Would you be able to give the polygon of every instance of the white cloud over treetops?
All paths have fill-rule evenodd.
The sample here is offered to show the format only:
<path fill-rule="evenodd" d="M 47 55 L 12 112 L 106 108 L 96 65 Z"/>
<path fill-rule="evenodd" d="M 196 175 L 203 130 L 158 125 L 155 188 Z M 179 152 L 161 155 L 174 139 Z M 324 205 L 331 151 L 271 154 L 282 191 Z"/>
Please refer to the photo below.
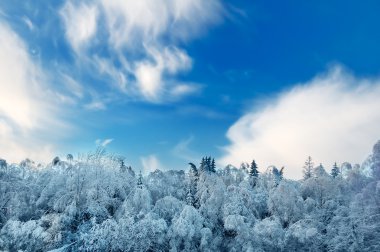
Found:
<path fill-rule="evenodd" d="M 64 97 L 52 90 L 46 84 L 46 77 L 38 65 L 32 60 L 24 43 L 14 31 L 6 24 L 0 20 L 0 91 L 1 95 L 0 102 L 0 155 L 5 158 L 10 162 L 18 162 L 25 158 L 29 158 L 39 161 L 49 161 L 53 156 L 54 146 L 48 143 L 52 136 L 59 137 L 69 127 L 60 120 L 60 111 L 57 101 Z"/>
<path fill-rule="evenodd" d="M 371 151 L 372 146 L 380 137 L 380 79 L 368 79 L 356 78 L 339 66 L 333 68 L 327 73 L 316 77 L 309 82 L 297 85 L 290 90 L 279 94 L 276 98 L 266 101 L 262 104 L 255 106 L 230 127 L 227 134 L 230 144 L 224 148 L 225 154 L 222 158 L 221 164 L 230 164 L 238 165 L 243 161 L 249 161 L 255 158 L 263 172 L 268 165 L 285 166 L 286 176 L 292 178 L 300 178 L 303 164 L 309 154 L 313 157 L 316 164 L 323 163 L 328 172 L 335 161 L 340 162 L 346 161 L 354 163 L 361 163 Z"/>
<path fill-rule="evenodd" d="M 105 147 L 109 145 L 109 144 L 113 142 L 114 139 L 109 138 L 107 139 L 97 139 L 95 142 L 96 145 L 100 147 Z"/>
<path fill-rule="evenodd" d="M 158 169 L 161 170 L 165 170 L 156 155 L 152 154 L 153 155 L 144 156 L 140 158 L 143 169 L 142 172 L 146 175 L 150 173 L 151 172 L 153 172 Z"/>
<path fill-rule="evenodd" d="M 67 0 L 60 12 L 66 32 L 66 38 L 80 59 L 86 64 L 90 63 L 102 73 L 108 76 L 117 88 L 124 94 L 147 101 L 156 103 L 175 100 L 192 93 L 199 91 L 200 85 L 178 81 L 176 77 L 180 73 L 191 70 L 192 60 L 185 50 L 179 48 L 180 43 L 195 37 L 206 30 L 210 25 L 216 22 L 221 18 L 222 6 L 219 0 L 211 0 L 207 1 L 197 0 L 101 0 L 92 2 Z M 105 46 L 112 57 L 108 58 L 91 54 L 87 48 Z M 115 65 L 115 61 L 120 63 Z"/>

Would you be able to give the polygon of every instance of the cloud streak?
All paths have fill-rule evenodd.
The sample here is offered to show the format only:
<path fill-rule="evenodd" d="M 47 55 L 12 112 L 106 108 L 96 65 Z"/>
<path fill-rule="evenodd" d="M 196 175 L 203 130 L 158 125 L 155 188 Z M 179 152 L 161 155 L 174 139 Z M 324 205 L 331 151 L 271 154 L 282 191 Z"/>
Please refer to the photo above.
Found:
<path fill-rule="evenodd" d="M 190 40 L 205 31 L 209 26 L 218 22 L 222 16 L 222 5 L 219 0 L 204 1 L 200 0 L 142 0 L 138 1 L 128 0 L 100 0 L 90 4 L 85 1 L 79 2 L 68 0 L 60 12 L 66 32 L 66 37 L 69 43 L 78 56 L 83 65 L 91 65 L 102 74 L 107 76 L 123 95 L 153 103 L 160 103 L 174 101 L 188 95 L 196 93 L 200 90 L 200 85 L 178 80 L 178 75 L 192 69 L 192 60 L 185 50 L 180 48 L 181 42 Z M 94 54 L 97 48 L 101 48 L 107 55 Z"/>
<path fill-rule="evenodd" d="M 80 54 L 80 51 L 89 41 L 95 34 L 97 29 L 97 24 L 98 10 L 95 5 L 89 5 L 82 3 L 75 5 L 70 1 L 68 1 L 61 10 L 60 13 L 64 22 L 66 29 L 66 36 L 71 45 L 76 52 Z"/>
<path fill-rule="evenodd" d="M 101 147 L 105 147 L 109 145 L 109 144 L 113 142 L 114 139 L 110 139 L 111 138 L 107 139 L 103 139 L 105 140 L 99 139 L 98 138 L 95 142 L 96 145 Z"/>
<path fill-rule="evenodd" d="M 191 143 L 194 141 L 194 136 L 191 136 L 187 138 L 182 140 L 176 145 L 174 147 L 172 150 L 172 154 L 177 157 L 182 159 L 188 162 L 194 162 L 194 160 L 197 160 L 201 155 L 198 153 L 197 153 L 190 148 Z"/>
<path fill-rule="evenodd" d="M 249 161 L 254 158 L 261 166 L 261 172 L 269 165 L 286 166 L 287 177 L 300 178 L 303 162 L 309 154 L 314 158 L 316 163 L 323 162 L 328 169 L 335 161 L 340 162 L 347 161 L 357 163 L 362 162 L 370 151 L 374 142 L 380 138 L 379 126 L 380 122 L 380 79 L 362 79 L 354 77 L 340 67 L 335 67 L 327 73 L 316 77 L 309 82 L 298 85 L 286 92 L 279 94 L 276 98 L 265 102 L 259 108 L 255 106 L 230 127 L 227 134 L 230 144 L 224 148 L 225 154 L 222 158 L 221 163 L 226 164 L 230 163 L 236 165 L 243 161 Z"/>
<path fill-rule="evenodd" d="M 6 24 L 0 20 L 0 93 L 3 94 L 0 100 L 0 153 L 11 162 L 17 162 L 27 157 L 40 161 L 48 161 L 53 155 L 54 146 L 48 143 L 50 138 L 58 138 L 69 128 L 59 118 L 61 111 L 58 107 L 56 100 L 60 100 L 61 96 L 46 85 L 46 77 L 43 72 L 37 64 L 31 60 L 26 46 L 16 33 Z"/>
<path fill-rule="evenodd" d="M 145 156 L 144 156 L 140 158 L 143 169 L 143 173 L 146 174 L 150 174 L 148 173 L 153 172 L 158 169 L 160 170 L 164 170 L 163 167 L 160 162 L 156 155 L 152 154 L 153 155 Z"/>

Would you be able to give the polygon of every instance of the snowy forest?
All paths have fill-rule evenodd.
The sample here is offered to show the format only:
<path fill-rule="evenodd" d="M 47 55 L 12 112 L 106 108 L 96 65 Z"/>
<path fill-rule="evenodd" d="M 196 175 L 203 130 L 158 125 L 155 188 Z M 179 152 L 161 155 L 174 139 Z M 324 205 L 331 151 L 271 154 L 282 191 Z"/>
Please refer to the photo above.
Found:
<path fill-rule="evenodd" d="M 214 158 L 205 157 L 198 163 L 189 163 L 187 170 L 155 171 L 145 176 L 128 165 L 122 157 L 105 153 L 102 149 L 75 158 L 70 154 L 61 159 L 57 157 L 48 165 L 38 165 L 27 159 L 18 164 L 7 164 L 5 159 L 0 159 L 0 250 L 7 251 L 216 251 L 380 251 L 380 140 L 373 148 L 373 153 L 361 164 L 313 164 L 313 159 L 305 157 L 303 170 L 304 178 L 298 181 L 286 179 L 286 168 L 275 167 L 263 168 L 253 160 L 238 167 L 229 166 L 217 169 Z"/>

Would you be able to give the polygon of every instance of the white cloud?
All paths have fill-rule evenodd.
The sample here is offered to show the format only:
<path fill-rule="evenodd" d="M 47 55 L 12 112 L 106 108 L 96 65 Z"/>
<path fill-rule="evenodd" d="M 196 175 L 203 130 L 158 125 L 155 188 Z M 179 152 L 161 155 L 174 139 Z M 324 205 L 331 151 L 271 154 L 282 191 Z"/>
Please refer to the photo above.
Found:
<path fill-rule="evenodd" d="M 114 139 L 103 139 L 105 140 L 101 139 L 97 139 L 95 142 L 96 145 L 98 146 L 105 147 L 111 143 L 111 141 L 112 143 Z"/>
<path fill-rule="evenodd" d="M 62 74 L 62 78 L 64 82 L 64 84 L 67 90 L 68 91 L 76 97 L 79 98 L 83 98 L 84 94 L 84 90 L 83 86 L 67 74 Z"/>
<path fill-rule="evenodd" d="M 24 16 L 23 18 L 22 16 L 22 19 L 27 27 L 28 27 L 30 31 L 33 31 L 35 27 L 34 26 L 32 22 L 28 17 Z"/>
<path fill-rule="evenodd" d="M 61 15 L 65 24 L 66 30 L 66 35 L 68 40 L 75 51 L 79 52 L 80 49 L 82 49 L 82 46 L 86 45 L 91 38 L 95 35 L 97 27 L 97 22 L 98 10 L 97 6 L 93 5 L 90 6 L 84 3 L 82 3 L 75 5 L 70 1 L 68 1 L 61 10 Z"/>
<path fill-rule="evenodd" d="M 91 101 L 93 102 L 84 105 L 84 108 L 88 110 L 98 111 L 100 110 L 104 110 L 106 109 L 106 105 L 101 101 Z"/>
<path fill-rule="evenodd" d="M 194 162 L 194 161 L 199 159 L 200 156 L 199 153 L 197 153 L 190 149 L 190 144 L 194 141 L 194 137 L 192 136 L 191 136 L 186 139 L 181 140 L 173 149 L 172 151 L 173 155 L 182 159 L 189 162 Z"/>
<path fill-rule="evenodd" d="M 201 86 L 195 83 L 191 85 L 190 84 L 182 83 L 177 83 L 170 91 L 171 96 L 174 98 L 180 98 L 187 95 L 196 93 L 200 92 L 201 88 Z"/>
<path fill-rule="evenodd" d="M 36 63 L 31 60 L 26 47 L 24 43 L 11 28 L 0 20 L 0 92 L 2 95 L 0 101 L 0 154 L 10 162 L 17 162 L 27 157 L 39 161 L 49 161 L 53 154 L 54 146 L 48 143 L 52 136 L 57 137 L 61 136 L 68 128 L 59 119 L 62 114 L 55 101 L 60 99 L 59 94 L 49 89 L 45 82 L 45 77 L 43 73 Z"/>
<path fill-rule="evenodd" d="M 101 58 L 95 55 L 92 61 L 90 58 L 88 64 L 94 63 L 96 67 L 101 74 L 105 74 L 109 76 L 111 78 L 111 82 L 117 89 L 123 93 L 127 93 L 129 91 L 127 85 L 126 77 L 122 70 L 121 70 L 114 66 L 110 60 L 109 59 Z M 128 63 L 129 62 L 123 61 L 123 65 L 125 68 Z M 129 66 L 127 72 L 131 72 Z"/>
<path fill-rule="evenodd" d="M 25 46 L 15 33 L 10 28 L 4 24 L 0 23 L 0 58 L 2 59 L 0 62 L 0 85 L 2 96 L 0 100 L 0 109 L 2 116 L 7 118 L 17 125 L 27 128 L 32 128 L 36 126 L 39 113 L 43 106 L 37 99 L 33 98 L 30 94 L 38 95 L 39 90 L 40 72 L 29 59 Z M 26 85 L 29 81 L 31 85 Z M 19 65 L 21 67 L 15 67 Z"/>
<path fill-rule="evenodd" d="M 161 70 L 159 67 L 152 64 L 148 62 L 143 62 L 137 65 L 135 74 L 138 86 L 142 94 L 145 98 L 146 99 L 151 101 L 155 101 L 159 99 L 159 96 L 162 91 L 161 80 Z"/>
<path fill-rule="evenodd" d="M 157 42 L 164 35 L 175 38 L 188 39 L 197 35 L 210 24 L 214 23 L 220 18 L 221 6 L 220 2 L 216 0 L 202 1 L 204 0 L 142 0 L 138 1 L 130 0 L 100 0 L 101 4 L 104 10 L 107 22 L 108 29 L 110 36 L 109 41 L 115 48 L 126 47 L 134 48 L 142 42 L 147 43 Z"/>
<path fill-rule="evenodd" d="M 145 99 L 154 102 L 159 101 L 166 86 L 170 86 L 170 82 L 168 80 L 164 80 L 164 75 L 170 76 L 176 74 L 181 71 L 185 71 L 191 68 L 191 60 L 186 53 L 174 47 L 172 48 L 167 47 L 161 52 L 153 48 L 149 48 L 149 54 L 153 59 L 148 61 L 138 62 L 135 70 L 135 74 L 138 87 Z M 174 97 L 180 96 L 188 93 L 197 87 L 192 88 L 191 85 L 185 85 L 172 85 L 174 86 L 171 92 L 171 96 Z"/>
<path fill-rule="evenodd" d="M 143 172 L 144 174 L 148 174 L 151 172 L 153 172 L 158 169 L 163 171 L 163 167 L 160 162 L 156 155 L 152 155 L 154 154 L 147 156 L 145 156 L 140 158 L 142 166 L 143 166 Z"/>
<path fill-rule="evenodd" d="M 78 53 L 84 65 L 92 64 L 101 73 L 108 76 L 111 84 L 124 94 L 136 98 L 155 103 L 160 102 L 173 101 L 200 90 L 199 85 L 176 80 L 178 74 L 191 69 L 192 61 L 186 52 L 178 47 L 179 41 L 187 40 L 196 36 L 221 19 L 222 7 L 220 0 L 211 0 L 207 1 L 199 0 L 100 0 L 95 2 L 90 6 L 84 1 L 74 6 L 71 0 L 68 0 L 60 12 L 65 25 L 67 37 L 74 50 Z M 110 52 L 111 58 L 102 58 L 98 55 L 86 54 L 87 49 L 92 47 L 100 46 Z"/>
<path fill-rule="evenodd" d="M 326 74 L 318 76 L 309 82 L 295 87 L 288 91 L 281 94 L 275 99 L 267 101 L 258 108 L 254 106 L 252 111 L 248 112 L 229 128 L 227 136 L 231 143 L 225 149 L 225 154 L 221 161 L 222 165 L 230 163 L 236 165 L 243 161 L 249 161 L 255 157 L 263 172 L 268 165 L 286 166 L 286 176 L 293 178 L 300 178 L 302 167 L 307 156 L 311 155 L 317 163 L 322 163 L 329 169 L 335 161 L 340 162 L 347 161 L 355 163 L 361 163 L 369 153 L 373 144 L 380 138 L 379 126 L 380 122 L 380 79 L 364 79 L 356 78 L 337 67 Z"/>

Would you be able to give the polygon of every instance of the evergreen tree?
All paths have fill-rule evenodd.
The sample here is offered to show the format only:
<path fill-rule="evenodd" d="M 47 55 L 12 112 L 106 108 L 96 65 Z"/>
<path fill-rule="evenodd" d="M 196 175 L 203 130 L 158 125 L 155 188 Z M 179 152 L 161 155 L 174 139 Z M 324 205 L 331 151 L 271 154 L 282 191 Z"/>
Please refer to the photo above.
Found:
<path fill-rule="evenodd" d="M 190 174 L 195 177 L 198 176 L 198 171 L 196 167 L 193 163 L 190 162 L 189 165 L 190 165 L 190 169 L 189 174 Z"/>
<path fill-rule="evenodd" d="M 135 173 L 131 166 L 128 166 L 126 170 L 131 176 L 135 177 Z"/>
<path fill-rule="evenodd" d="M 55 166 L 59 164 L 60 163 L 60 159 L 58 156 L 56 157 L 52 160 L 52 165 Z"/>
<path fill-rule="evenodd" d="M 203 171 L 212 172 L 216 172 L 216 169 L 215 160 L 210 157 L 211 156 L 207 157 L 208 156 L 204 157 L 203 157 L 200 164 L 200 169 L 199 167 L 200 172 L 205 172 Z"/>
<path fill-rule="evenodd" d="M 199 169 L 201 171 L 199 172 L 204 172 L 206 169 L 206 161 L 205 157 L 202 157 L 202 158 Z"/>
<path fill-rule="evenodd" d="M 187 205 L 189 205 L 195 207 L 195 199 L 193 193 L 191 189 L 191 186 L 188 186 L 186 197 L 186 201 Z"/>
<path fill-rule="evenodd" d="M 187 191 L 186 200 L 187 204 L 197 207 L 198 205 L 198 201 L 196 197 L 197 189 L 197 184 L 199 179 L 198 172 L 197 168 L 196 167 L 193 163 L 189 163 L 190 167 L 190 169 L 188 175 L 188 187 Z"/>
<path fill-rule="evenodd" d="M 137 187 L 141 189 L 143 188 L 142 174 L 140 170 L 139 176 L 137 182 Z"/>
<path fill-rule="evenodd" d="M 259 174 L 258 168 L 256 163 L 255 160 L 253 160 L 250 166 L 249 170 L 249 174 L 252 178 L 253 177 L 257 178 Z"/>
<path fill-rule="evenodd" d="M 240 169 L 245 172 L 248 173 L 249 173 L 249 171 L 250 165 L 248 163 L 242 162 L 240 166 Z"/>
<path fill-rule="evenodd" d="M 322 164 L 321 162 L 320 165 L 314 168 L 313 171 L 313 176 L 317 178 L 319 177 L 323 177 L 328 175 L 328 174 L 325 170 L 323 165 Z"/>
<path fill-rule="evenodd" d="M 280 170 L 279 172 L 280 178 L 281 181 L 283 178 L 284 167 L 285 169 L 284 165 Z"/>
<path fill-rule="evenodd" d="M 335 178 L 340 174 L 340 171 L 338 167 L 336 162 L 335 162 L 331 171 L 331 175 L 334 179 Z"/>
<path fill-rule="evenodd" d="M 274 167 L 272 168 L 272 172 L 274 179 L 275 185 L 277 186 L 283 178 L 283 172 L 284 168 L 283 166 L 280 170 L 276 167 Z"/>
<path fill-rule="evenodd" d="M 125 165 L 124 159 L 122 158 L 119 159 L 120 167 L 120 172 L 126 172 L 127 168 Z"/>
<path fill-rule="evenodd" d="M 214 172 L 215 174 L 216 170 L 215 159 L 213 158 L 211 163 L 211 167 L 210 168 L 211 172 Z"/>
<path fill-rule="evenodd" d="M 73 160 L 73 155 L 71 154 L 67 154 L 66 158 L 69 163 L 70 161 L 70 164 Z"/>
<path fill-rule="evenodd" d="M 313 170 L 314 164 L 311 157 L 309 156 L 305 162 L 305 164 L 303 168 L 304 180 L 311 178 L 313 174 Z"/>
<path fill-rule="evenodd" d="M 8 165 L 5 159 L 0 159 L 0 172 L 4 172 L 4 174 L 7 170 L 7 167 Z"/>
<path fill-rule="evenodd" d="M 206 169 L 209 173 L 211 170 L 211 157 L 206 157 Z"/>

